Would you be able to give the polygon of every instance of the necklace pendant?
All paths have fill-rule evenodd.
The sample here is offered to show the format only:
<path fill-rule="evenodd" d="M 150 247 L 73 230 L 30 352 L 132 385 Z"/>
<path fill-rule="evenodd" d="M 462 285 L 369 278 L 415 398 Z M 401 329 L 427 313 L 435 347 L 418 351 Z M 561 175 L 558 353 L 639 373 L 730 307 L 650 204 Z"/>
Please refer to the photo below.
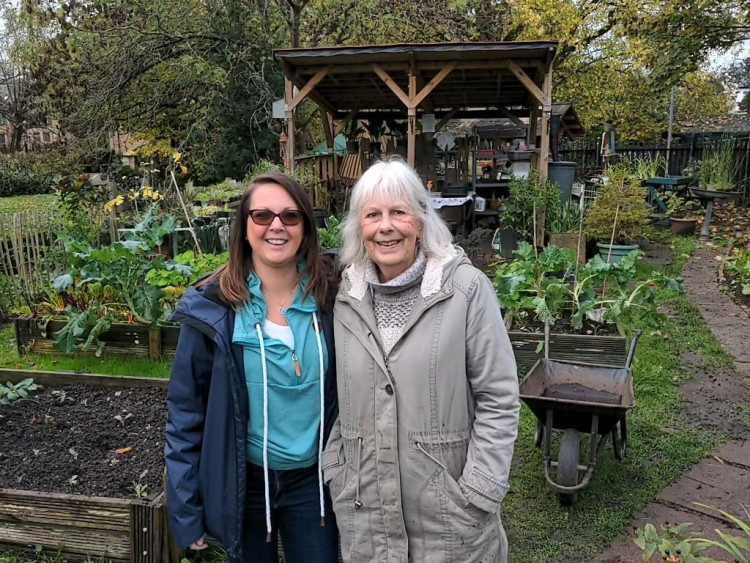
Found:
<path fill-rule="evenodd" d="M 279 313 L 283 316 L 285 316 L 287 311 L 286 308 L 282 307 L 279 308 Z"/>

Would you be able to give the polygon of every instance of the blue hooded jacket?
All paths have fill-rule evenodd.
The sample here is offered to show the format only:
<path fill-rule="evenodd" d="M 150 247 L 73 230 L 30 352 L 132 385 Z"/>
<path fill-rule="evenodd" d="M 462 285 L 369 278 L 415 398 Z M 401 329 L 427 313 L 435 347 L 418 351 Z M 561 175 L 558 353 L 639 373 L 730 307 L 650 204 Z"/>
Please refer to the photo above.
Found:
<path fill-rule="evenodd" d="M 179 547 L 184 549 L 207 533 L 221 542 L 231 562 L 242 561 L 242 537 L 246 482 L 246 449 L 248 409 L 242 346 L 232 344 L 235 314 L 218 290 L 218 281 L 198 289 L 189 288 L 178 305 L 172 320 L 182 323 L 167 394 L 168 417 L 166 430 L 167 506 L 171 530 Z M 325 376 L 324 442 L 328 439 L 334 421 L 338 415 L 332 313 L 321 313 L 321 320 L 329 358 L 329 366 Z"/>

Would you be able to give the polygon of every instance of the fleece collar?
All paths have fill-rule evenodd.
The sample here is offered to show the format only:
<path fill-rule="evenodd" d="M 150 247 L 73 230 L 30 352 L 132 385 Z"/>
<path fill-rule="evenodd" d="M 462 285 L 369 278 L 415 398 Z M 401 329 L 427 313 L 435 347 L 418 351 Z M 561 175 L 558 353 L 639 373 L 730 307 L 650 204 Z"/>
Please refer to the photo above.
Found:
<path fill-rule="evenodd" d="M 440 260 L 431 257 L 427 257 L 424 273 L 420 287 L 420 293 L 425 300 L 435 294 L 440 290 L 442 283 L 444 268 L 446 264 L 455 259 L 456 253 Z M 363 299 L 367 291 L 368 283 L 366 277 L 367 266 L 368 260 L 350 265 L 343 274 L 349 282 L 350 286 L 347 292 L 349 296 L 358 301 Z"/>

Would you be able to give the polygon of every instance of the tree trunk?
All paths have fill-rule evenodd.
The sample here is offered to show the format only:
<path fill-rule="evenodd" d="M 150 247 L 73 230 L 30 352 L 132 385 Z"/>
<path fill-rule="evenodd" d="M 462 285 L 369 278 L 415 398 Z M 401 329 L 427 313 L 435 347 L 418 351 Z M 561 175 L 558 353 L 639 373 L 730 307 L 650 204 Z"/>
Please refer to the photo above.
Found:
<path fill-rule="evenodd" d="M 23 136 L 24 130 L 23 125 L 17 125 L 13 127 L 13 132 L 9 149 L 10 152 L 13 153 L 20 151 L 21 147 L 21 141 Z"/>
<path fill-rule="evenodd" d="M 290 20 L 291 42 L 291 48 L 299 48 L 299 42 L 300 18 L 301 9 L 295 5 L 290 5 Z"/>

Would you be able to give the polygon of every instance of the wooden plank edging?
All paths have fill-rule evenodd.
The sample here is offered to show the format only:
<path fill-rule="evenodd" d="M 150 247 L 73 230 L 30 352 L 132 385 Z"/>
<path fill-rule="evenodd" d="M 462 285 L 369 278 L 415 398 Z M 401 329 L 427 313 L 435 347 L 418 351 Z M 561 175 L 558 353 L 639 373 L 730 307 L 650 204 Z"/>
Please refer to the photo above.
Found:
<path fill-rule="evenodd" d="M 0 368 L 0 382 L 17 383 L 30 377 L 38 384 L 48 386 L 83 384 L 96 385 L 107 387 L 152 387 L 166 390 L 168 386 L 168 379 L 149 378 L 145 377 L 108 375 L 100 374 L 80 373 L 68 371 L 47 371 Z"/>

